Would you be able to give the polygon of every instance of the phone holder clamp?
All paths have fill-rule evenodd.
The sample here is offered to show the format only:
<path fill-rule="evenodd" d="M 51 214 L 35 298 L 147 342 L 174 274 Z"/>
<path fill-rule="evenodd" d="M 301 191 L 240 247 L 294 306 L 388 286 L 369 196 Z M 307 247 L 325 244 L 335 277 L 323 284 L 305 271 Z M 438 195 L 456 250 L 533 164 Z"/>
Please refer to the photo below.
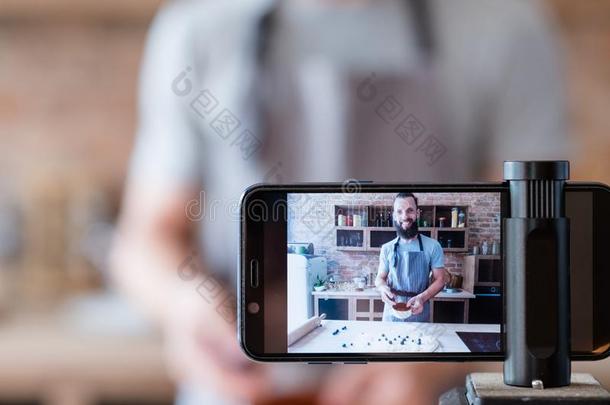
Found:
<path fill-rule="evenodd" d="M 503 377 L 498 373 L 472 373 L 467 376 L 466 387 L 449 391 L 440 398 L 439 404 L 503 404 L 528 402 L 532 404 L 559 401 L 563 403 L 610 403 L 610 394 L 605 390 L 588 374 L 571 374 L 570 351 L 570 260 L 569 256 L 570 240 L 569 219 L 565 217 L 565 182 L 569 177 L 569 161 L 505 161 L 504 166 L 504 180 L 508 183 L 510 196 L 510 215 L 503 221 L 505 322 L 504 331 L 505 360 L 503 366 Z M 575 382 L 570 386 L 572 376 Z"/>

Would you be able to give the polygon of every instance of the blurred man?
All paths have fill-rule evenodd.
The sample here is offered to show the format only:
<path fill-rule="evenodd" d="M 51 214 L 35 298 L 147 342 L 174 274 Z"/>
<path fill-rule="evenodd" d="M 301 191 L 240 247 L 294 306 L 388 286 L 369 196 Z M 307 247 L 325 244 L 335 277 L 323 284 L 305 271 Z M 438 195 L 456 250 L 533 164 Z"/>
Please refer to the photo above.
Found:
<path fill-rule="evenodd" d="M 235 205 L 244 187 L 257 182 L 340 181 L 351 178 L 385 181 L 468 181 L 498 178 L 502 159 L 566 158 L 561 83 L 551 31 L 537 2 L 494 0 L 425 1 L 419 0 L 337 1 L 325 0 L 259 1 L 212 0 L 208 1 L 174 1 L 163 6 L 152 26 L 143 58 L 140 88 L 140 121 L 113 258 L 116 277 L 120 286 L 162 323 L 166 335 L 169 366 L 181 387 L 179 403 L 248 403 L 292 389 L 282 376 L 300 387 L 309 387 L 304 377 L 294 378 L 281 367 L 251 364 L 238 348 L 234 321 L 221 309 L 234 293 L 238 244 Z M 411 404 L 429 401 L 448 385 L 463 381 L 463 366 L 409 364 L 338 368 L 317 389 L 325 403 L 403 403 L 407 396 Z M 297 372 L 309 372 L 312 366 L 293 365 Z M 213 286 L 204 291 L 197 286 Z"/>

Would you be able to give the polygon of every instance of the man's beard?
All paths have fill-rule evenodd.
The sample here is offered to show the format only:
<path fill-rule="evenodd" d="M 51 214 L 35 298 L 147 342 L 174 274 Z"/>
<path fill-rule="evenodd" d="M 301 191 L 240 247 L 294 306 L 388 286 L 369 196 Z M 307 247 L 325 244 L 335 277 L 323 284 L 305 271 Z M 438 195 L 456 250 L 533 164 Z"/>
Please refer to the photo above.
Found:
<path fill-rule="evenodd" d="M 403 228 L 401 224 L 394 220 L 394 226 L 399 236 L 405 239 L 411 239 L 418 235 L 418 226 L 416 222 L 417 221 L 412 221 L 409 226 L 406 230 L 404 229 Z"/>

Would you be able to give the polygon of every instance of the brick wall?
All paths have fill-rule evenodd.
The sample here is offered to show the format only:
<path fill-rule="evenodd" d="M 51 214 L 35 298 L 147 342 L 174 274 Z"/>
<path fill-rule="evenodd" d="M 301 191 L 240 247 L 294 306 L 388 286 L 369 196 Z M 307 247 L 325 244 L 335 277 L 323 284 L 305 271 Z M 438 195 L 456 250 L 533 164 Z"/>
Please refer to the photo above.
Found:
<path fill-rule="evenodd" d="M 376 252 L 357 252 L 337 250 L 335 234 L 335 205 L 369 205 L 392 206 L 394 194 L 381 193 L 361 194 L 359 198 L 349 194 L 337 193 L 335 194 L 325 194 L 289 195 L 290 218 L 288 226 L 288 242 L 309 242 L 314 244 L 315 254 L 326 256 L 328 260 L 329 273 L 345 280 L 353 277 L 367 275 L 371 272 L 376 273 L 380 255 Z M 500 194 L 490 193 L 416 193 L 420 205 L 453 205 L 468 206 L 467 225 L 469 229 L 468 245 L 469 249 L 486 239 L 491 247 L 491 241 L 500 241 Z M 445 265 L 452 272 L 461 272 L 463 253 L 445 252 Z"/>

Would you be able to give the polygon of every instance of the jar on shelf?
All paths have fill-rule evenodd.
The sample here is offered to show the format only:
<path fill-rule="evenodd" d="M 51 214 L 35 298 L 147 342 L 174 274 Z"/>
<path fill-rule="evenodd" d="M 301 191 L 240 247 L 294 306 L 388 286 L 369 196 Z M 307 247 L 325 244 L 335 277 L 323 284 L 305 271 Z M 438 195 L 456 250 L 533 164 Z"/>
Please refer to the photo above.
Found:
<path fill-rule="evenodd" d="M 343 213 L 342 209 L 339 209 L 338 212 L 337 221 L 337 225 L 340 226 L 346 226 L 346 217 Z"/>

